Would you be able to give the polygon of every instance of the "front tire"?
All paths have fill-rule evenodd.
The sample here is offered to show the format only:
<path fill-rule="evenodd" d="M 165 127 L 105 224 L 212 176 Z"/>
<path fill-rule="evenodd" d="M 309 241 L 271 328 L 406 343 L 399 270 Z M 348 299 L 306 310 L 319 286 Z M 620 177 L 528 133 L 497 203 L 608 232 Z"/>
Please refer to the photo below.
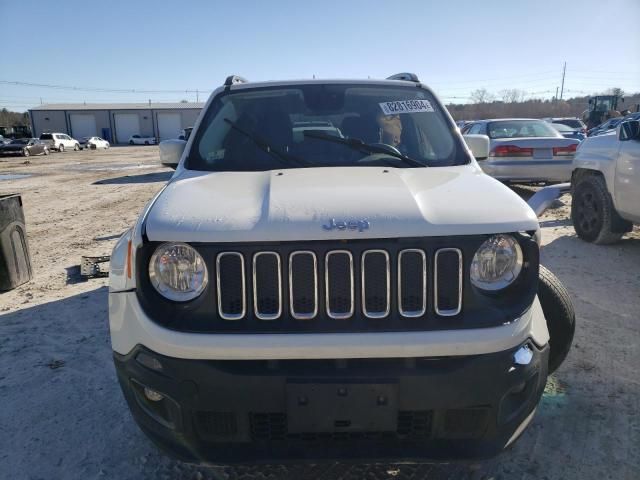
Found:
<path fill-rule="evenodd" d="M 146 141 L 145 140 L 144 145 L 149 145 L 149 143 L 150 142 Z"/>
<path fill-rule="evenodd" d="M 30 152 L 29 152 L 28 148 L 24 148 L 23 151 L 23 155 L 24 157 L 28 157 L 30 156 Z"/>
<path fill-rule="evenodd" d="M 553 373 L 563 362 L 568 354 L 571 347 L 575 331 L 575 312 L 568 292 L 558 278 L 544 266 L 540 265 L 539 270 L 538 296 L 546 321 L 550 337 L 549 343 L 550 351 L 548 366 L 548 374 Z"/>
<path fill-rule="evenodd" d="M 134 143 L 131 139 L 129 142 L 130 145 L 134 145 Z"/>
<path fill-rule="evenodd" d="M 60 152 L 64 152 L 65 148 L 63 144 L 60 144 L 58 148 L 59 153 Z"/>
<path fill-rule="evenodd" d="M 616 242 L 622 237 L 624 231 L 628 231 L 630 226 L 618 216 L 606 186 L 605 180 L 600 175 L 587 175 L 579 178 L 574 186 L 571 211 L 571 217 L 574 228 L 578 236 L 585 241 L 597 244 L 607 244 Z"/>
<path fill-rule="evenodd" d="M 79 144 L 76 143 L 74 146 L 74 151 L 76 151 L 80 150 Z"/>
<path fill-rule="evenodd" d="M 45 147 L 43 152 L 45 156 L 48 155 L 50 154 L 48 153 L 50 153 L 48 148 Z"/>

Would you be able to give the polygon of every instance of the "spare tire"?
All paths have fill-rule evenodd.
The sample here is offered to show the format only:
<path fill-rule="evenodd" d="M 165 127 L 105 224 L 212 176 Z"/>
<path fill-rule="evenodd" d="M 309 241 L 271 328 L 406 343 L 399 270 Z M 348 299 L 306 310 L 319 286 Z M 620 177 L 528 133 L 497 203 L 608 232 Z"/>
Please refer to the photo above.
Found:
<path fill-rule="evenodd" d="M 571 347 L 575 331 L 575 312 L 568 292 L 559 279 L 544 266 L 540 265 L 539 270 L 538 296 L 546 321 L 550 337 L 549 343 L 550 349 L 548 368 L 549 374 L 555 371 L 564 361 Z"/>

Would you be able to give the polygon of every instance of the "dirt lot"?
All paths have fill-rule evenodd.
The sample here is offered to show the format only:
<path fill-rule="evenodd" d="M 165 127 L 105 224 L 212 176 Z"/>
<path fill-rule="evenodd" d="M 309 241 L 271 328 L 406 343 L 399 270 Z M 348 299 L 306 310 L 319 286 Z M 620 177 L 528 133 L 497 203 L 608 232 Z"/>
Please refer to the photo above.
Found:
<path fill-rule="evenodd" d="M 112 365 L 107 322 L 107 279 L 81 280 L 77 266 L 82 255 L 108 255 L 116 239 L 134 221 L 142 207 L 170 176 L 172 172 L 154 164 L 158 156 L 157 147 L 126 147 L 94 152 L 71 152 L 31 158 L 27 165 L 22 158 L 0 159 L 0 194 L 18 192 L 23 195 L 35 280 L 0 297 L 0 478 L 23 479 L 175 479 L 229 478 L 234 479 L 463 479 L 640 479 L 640 233 L 637 229 L 616 246 L 593 246 L 577 239 L 568 219 L 570 196 L 565 196 L 543 218 L 543 263 L 557 274 L 571 292 L 579 320 L 574 347 L 563 367 L 551 378 L 535 420 L 516 446 L 496 459 L 478 464 L 434 465 L 334 465 L 208 469 L 179 464 L 160 454 L 133 423 L 119 388 Z M 2 175 L 19 173 L 33 176 L 2 181 Z"/>

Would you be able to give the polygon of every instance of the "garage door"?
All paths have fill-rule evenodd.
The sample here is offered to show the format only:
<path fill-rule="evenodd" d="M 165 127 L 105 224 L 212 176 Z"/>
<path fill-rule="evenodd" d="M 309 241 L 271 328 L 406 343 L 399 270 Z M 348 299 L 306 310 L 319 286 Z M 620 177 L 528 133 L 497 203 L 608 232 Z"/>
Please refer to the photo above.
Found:
<path fill-rule="evenodd" d="M 87 137 L 97 136 L 97 131 L 95 115 L 91 114 L 71 114 L 70 117 L 71 131 L 71 135 L 78 140 Z"/>
<path fill-rule="evenodd" d="M 182 126 L 180 113 L 158 113 L 157 116 L 158 131 L 160 140 L 172 139 L 178 138 L 181 132 Z"/>
<path fill-rule="evenodd" d="M 140 134 L 140 123 L 138 114 L 131 114 L 117 113 L 115 116 L 115 131 L 117 143 L 127 143 L 131 135 Z"/>

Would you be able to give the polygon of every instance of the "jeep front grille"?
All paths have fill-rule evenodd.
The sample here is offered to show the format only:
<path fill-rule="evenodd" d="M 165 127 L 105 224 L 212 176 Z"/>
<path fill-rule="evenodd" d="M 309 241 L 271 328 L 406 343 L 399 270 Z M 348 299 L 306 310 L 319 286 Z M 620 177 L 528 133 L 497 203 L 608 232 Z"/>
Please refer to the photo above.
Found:
<path fill-rule="evenodd" d="M 320 256 L 311 250 L 301 250 L 282 253 L 275 251 L 262 251 L 254 253 L 224 252 L 216 255 L 216 272 L 217 312 L 223 320 L 241 320 L 251 311 L 257 320 L 276 320 L 287 314 L 299 321 L 325 317 L 338 321 L 346 321 L 359 314 L 368 319 L 381 319 L 393 316 L 409 320 L 427 315 L 431 298 L 433 302 L 432 310 L 439 317 L 457 316 L 462 310 L 463 277 L 463 258 L 461 250 L 454 248 L 441 248 L 436 250 L 431 264 L 425 250 L 410 248 L 391 253 L 383 249 L 372 249 L 355 252 L 338 249 L 326 251 Z M 431 286 L 433 293 L 432 298 L 429 293 Z"/>

